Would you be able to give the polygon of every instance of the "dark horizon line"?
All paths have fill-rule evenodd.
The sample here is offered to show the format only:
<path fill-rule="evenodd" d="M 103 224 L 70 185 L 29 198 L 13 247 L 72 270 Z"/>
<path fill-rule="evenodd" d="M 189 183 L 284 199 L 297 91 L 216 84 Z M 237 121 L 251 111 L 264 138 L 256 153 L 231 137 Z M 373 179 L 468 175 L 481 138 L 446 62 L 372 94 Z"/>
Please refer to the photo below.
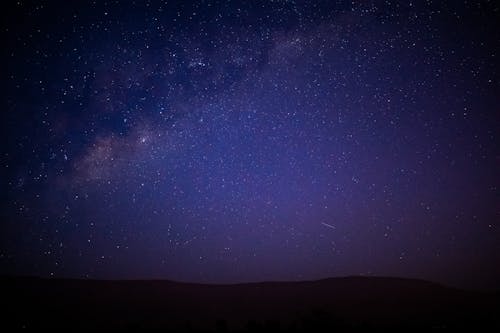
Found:
<path fill-rule="evenodd" d="M 26 275 L 18 275 L 0 274 L 0 280 L 13 279 L 23 279 L 44 280 L 75 281 L 98 282 L 162 282 L 187 285 L 208 286 L 234 286 L 272 284 L 290 284 L 317 283 L 338 280 L 389 280 L 410 281 L 432 285 L 436 287 L 467 291 L 486 292 L 500 292 L 500 288 L 492 289 L 482 289 L 466 287 L 458 287 L 434 281 L 421 278 L 416 278 L 392 276 L 375 275 L 371 276 L 361 275 L 355 275 L 335 276 L 316 279 L 292 280 L 267 280 L 257 281 L 235 282 L 225 283 L 199 282 L 195 282 L 176 280 L 157 278 L 97 278 L 75 277 L 65 277 Z"/>

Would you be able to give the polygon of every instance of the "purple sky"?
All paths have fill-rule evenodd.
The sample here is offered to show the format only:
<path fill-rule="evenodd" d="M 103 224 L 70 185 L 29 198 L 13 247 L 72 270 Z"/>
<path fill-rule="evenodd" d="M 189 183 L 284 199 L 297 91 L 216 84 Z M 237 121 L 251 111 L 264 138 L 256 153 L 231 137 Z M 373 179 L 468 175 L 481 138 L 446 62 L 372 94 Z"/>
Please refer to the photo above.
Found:
<path fill-rule="evenodd" d="M 443 1 L 409 4 L 397 2 L 287 1 L 153 2 L 54 2 L 14 2 L 2 14 L 2 92 L 0 176 L 1 187 L 0 273 L 62 277 L 103 278 L 152 278 L 221 283 L 270 280 L 298 280 L 350 275 L 378 275 L 422 278 L 462 287 L 500 288 L 499 162 L 499 6 L 488 1 L 466 3 Z"/>

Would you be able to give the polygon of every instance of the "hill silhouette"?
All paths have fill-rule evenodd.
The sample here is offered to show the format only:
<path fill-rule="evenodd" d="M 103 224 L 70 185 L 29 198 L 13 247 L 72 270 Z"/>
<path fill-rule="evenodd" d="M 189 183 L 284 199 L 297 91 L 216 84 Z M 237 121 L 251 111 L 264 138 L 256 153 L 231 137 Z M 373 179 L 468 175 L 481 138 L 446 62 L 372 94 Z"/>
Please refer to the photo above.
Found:
<path fill-rule="evenodd" d="M 92 280 L 3 277 L 1 283 L 2 327 L 9 331 L 19 329 L 37 330 L 98 331 L 184 331 L 188 332 L 203 331 L 326 331 L 330 332 L 353 331 L 372 331 L 429 330 L 444 331 L 461 329 L 500 328 L 500 309 L 499 294 L 460 290 L 421 280 L 378 277 L 350 277 L 298 282 L 271 282 L 224 285 L 195 284 L 156 280 Z"/>

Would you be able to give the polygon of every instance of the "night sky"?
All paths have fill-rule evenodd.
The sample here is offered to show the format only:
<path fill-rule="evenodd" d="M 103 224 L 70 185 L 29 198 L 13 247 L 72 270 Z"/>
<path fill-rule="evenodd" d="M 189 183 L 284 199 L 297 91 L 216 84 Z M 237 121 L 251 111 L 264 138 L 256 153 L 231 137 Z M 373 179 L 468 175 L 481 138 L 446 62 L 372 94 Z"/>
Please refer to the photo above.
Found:
<path fill-rule="evenodd" d="M 500 288 L 499 109 L 500 5 L 494 1 L 273 1 L 94 1 L 11 2 L 2 12 L 1 37 L 0 274 L 103 279 L 157 279 L 217 283 L 274 280 L 305 280 L 347 275 L 390 276 L 421 278 L 461 287 Z"/>

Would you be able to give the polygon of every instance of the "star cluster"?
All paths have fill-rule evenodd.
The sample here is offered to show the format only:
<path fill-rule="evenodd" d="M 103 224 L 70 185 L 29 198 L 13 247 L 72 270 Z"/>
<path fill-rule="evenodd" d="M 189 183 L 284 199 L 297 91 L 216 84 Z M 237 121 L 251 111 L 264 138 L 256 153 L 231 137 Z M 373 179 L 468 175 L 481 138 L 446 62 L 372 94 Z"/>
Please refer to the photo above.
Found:
<path fill-rule="evenodd" d="M 6 274 L 99 278 L 158 278 L 202 282 L 226 282 L 311 279 L 342 275 L 387 275 L 417 277 L 459 285 L 498 287 L 500 252 L 498 217 L 498 126 L 499 84 L 498 65 L 499 7 L 492 1 L 465 2 L 429 1 L 403 3 L 388 1 L 179 1 L 27 2 L 12 2 L 2 17 L 2 111 L 0 271 Z"/>

